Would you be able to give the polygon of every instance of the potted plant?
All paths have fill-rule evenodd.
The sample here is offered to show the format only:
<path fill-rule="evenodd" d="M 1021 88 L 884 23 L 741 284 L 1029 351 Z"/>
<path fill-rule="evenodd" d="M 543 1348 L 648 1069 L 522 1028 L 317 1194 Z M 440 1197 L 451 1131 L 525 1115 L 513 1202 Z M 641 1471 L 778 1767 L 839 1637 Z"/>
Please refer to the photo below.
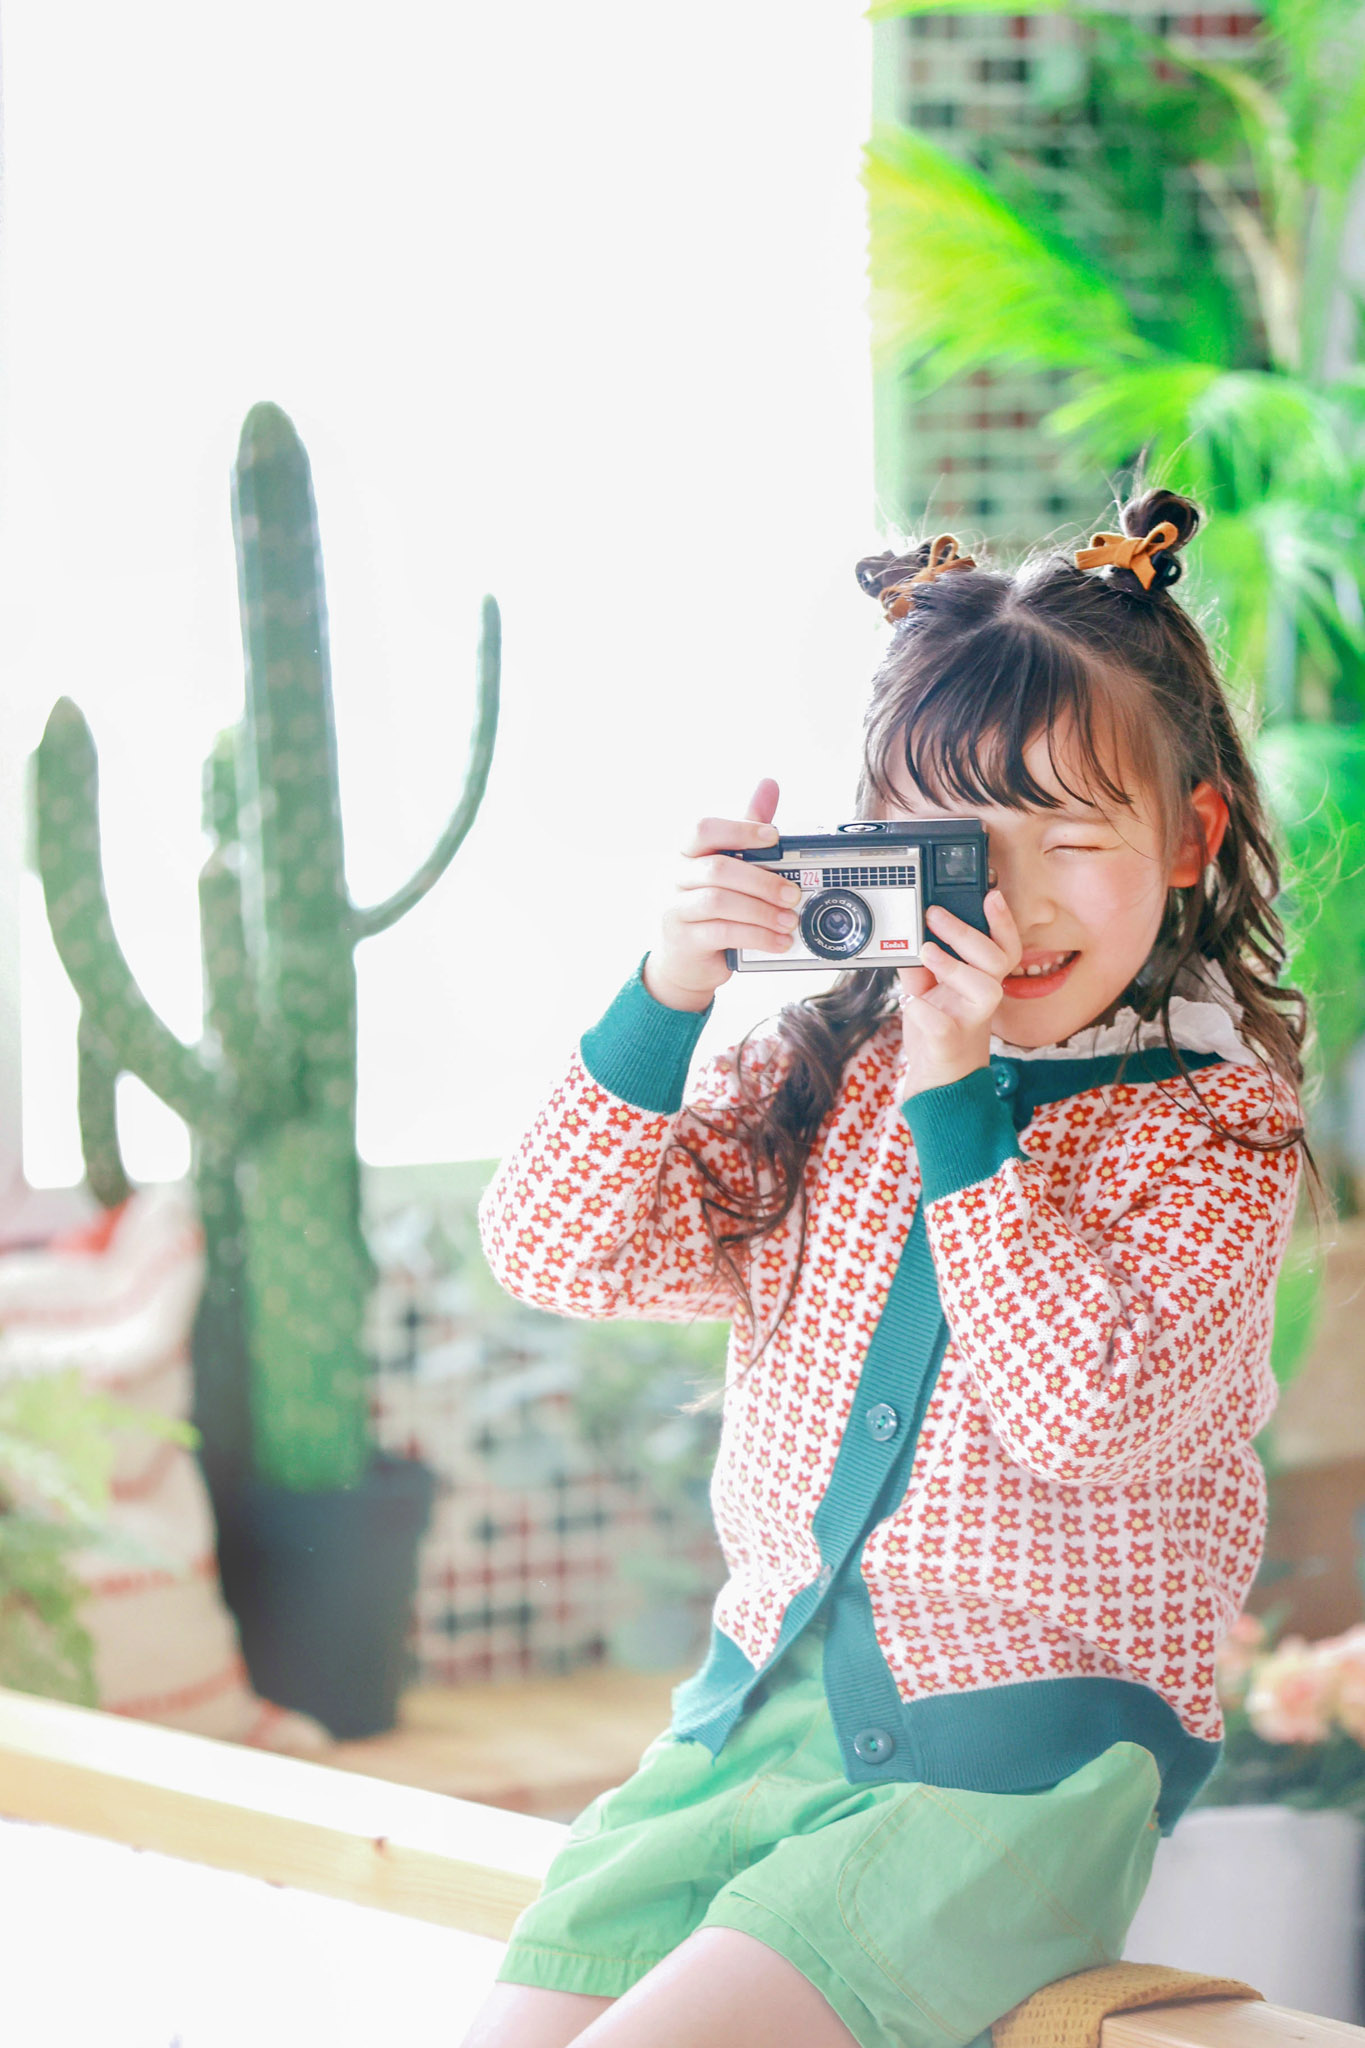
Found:
<path fill-rule="evenodd" d="M 1219 1652 L 1216 1670 L 1226 1729 L 1223 1757 L 1193 1807 L 1158 1851 L 1151 1884 L 1128 1937 L 1128 1957 L 1241 1976 L 1276 2001 L 1349 2021 L 1359 2017 L 1359 1937 L 1362 1906 L 1362 1843 L 1365 1839 L 1365 1625 L 1314 1644 L 1290 1635 L 1276 1643 L 1262 1620 L 1244 1614 Z"/>
<path fill-rule="evenodd" d="M 393 1724 L 418 1542 L 430 1512 L 434 1477 L 421 1463 L 380 1453 L 371 1442 L 365 1320 L 373 1270 L 362 1232 L 355 1124 L 357 1040 L 355 946 L 399 921 L 441 877 L 475 819 L 490 767 L 498 712 L 500 625 L 494 601 L 484 600 L 476 723 L 463 794 L 435 849 L 410 881 L 378 906 L 354 906 L 345 879 L 322 561 L 309 461 L 290 420 L 276 405 L 255 405 L 243 425 L 233 478 L 233 514 L 246 667 L 244 715 L 213 749 L 205 773 L 205 822 L 214 846 L 199 881 L 206 1024 L 200 1044 L 189 1047 L 165 1027 L 138 989 L 114 933 L 101 868 L 96 749 L 82 712 L 67 698 L 53 708 L 36 757 L 37 856 L 53 938 L 80 1000 L 80 1122 L 90 1187 L 106 1205 L 127 1191 L 115 1130 L 114 1091 L 119 1073 L 134 1073 L 189 1124 L 207 1256 L 207 1280 L 195 1338 L 195 1419 L 218 1524 L 220 1568 L 255 1688 L 267 1698 L 314 1715 L 340 1737 L 361 1737 Z"/>

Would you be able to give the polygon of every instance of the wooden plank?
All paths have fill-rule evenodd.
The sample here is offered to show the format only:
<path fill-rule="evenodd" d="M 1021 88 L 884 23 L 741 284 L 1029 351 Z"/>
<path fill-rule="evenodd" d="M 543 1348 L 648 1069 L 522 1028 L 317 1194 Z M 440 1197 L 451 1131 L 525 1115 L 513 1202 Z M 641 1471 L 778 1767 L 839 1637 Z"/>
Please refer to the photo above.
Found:
<path fill-rule="evenodd" d="M 566 1831 L 557 1823 L 0 1689 L 0 1814 L 62 1827 L 496 1938 L 506 1938 L 519 1911 L 534 1898 Z"/>
<path fill-rule="evenodd" d="M 1365 2041 L 1365 2028 L 1256 2001 L 1219 1999 L 1148 2008 L 1117 2014 L 1103 2021 L 1100 2048 L 1360 2048 Z"/>

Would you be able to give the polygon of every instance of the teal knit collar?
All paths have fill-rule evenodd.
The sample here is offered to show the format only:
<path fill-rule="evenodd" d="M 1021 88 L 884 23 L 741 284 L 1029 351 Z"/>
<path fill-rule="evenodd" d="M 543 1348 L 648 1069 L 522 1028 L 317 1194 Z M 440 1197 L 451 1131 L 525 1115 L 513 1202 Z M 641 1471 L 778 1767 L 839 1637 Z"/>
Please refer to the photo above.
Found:
<path fill-rule="evenodd" d="M 1166 1048 L 1141 1047 L 1122 1055 L 1110 1054 L 1076 1058 L 1014 1059 L 998 1054 L 991 1056 L 990 1065 L 1000 1097 L 1011 1101 L 1016 1127 L 1022 1129 L 1040 1107 L 1119 1082 L 1142 1084 L 1179 1081 L 1182 1069 Z M 1222 1063 L 1220 1054 L 1188 1051 L 1179 1055 L 1186 1071 L 1195 1071 Z"/>

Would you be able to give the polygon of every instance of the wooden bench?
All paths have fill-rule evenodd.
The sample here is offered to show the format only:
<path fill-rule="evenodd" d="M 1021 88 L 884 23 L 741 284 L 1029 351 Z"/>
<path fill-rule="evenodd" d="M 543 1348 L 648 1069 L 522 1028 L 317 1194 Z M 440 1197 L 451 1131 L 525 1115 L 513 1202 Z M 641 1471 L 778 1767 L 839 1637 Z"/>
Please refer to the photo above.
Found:
<path fill-rule="evenodd" d="M 464 1932 L 505 1939 L 517 1914 L 535 1895 L 565 1832 L 562 1824 L 309 1763 L 238 1747 L 0 1689 L 0 1815 L 61 1828 L 397 1913 Z M 1102 2048 L 1365 2048 L 1365 2029 L 1260 2003 L 1222 2000 L 1125 2013 L 1104 2022 Z"/>

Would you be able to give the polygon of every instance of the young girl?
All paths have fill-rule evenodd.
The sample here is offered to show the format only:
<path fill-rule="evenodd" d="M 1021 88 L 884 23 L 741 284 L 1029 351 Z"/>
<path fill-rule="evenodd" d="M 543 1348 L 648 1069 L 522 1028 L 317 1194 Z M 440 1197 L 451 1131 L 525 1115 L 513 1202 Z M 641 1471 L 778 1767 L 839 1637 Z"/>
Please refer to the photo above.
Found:
<path fill-rule="evenodd" d="M 1149 491 L 1075 558 L 1051 553 L 1010 576 L 960 557 L 952 537 L 859 564 L 859 580 L 896 624 L 867 718 L 859 817 L 982 818 L 995 872 L 985 935 L 934 907 L 921 968 L 862 968 L 783 1008 L 772 1029 L 685 1080 L 729 948 L 789 946 L 797 885 L 734 851 L 773 842 L 777 786 L 761 782 L 746 820 L 702 823 L 657 944 L 573 1058 L 562 1083 L 485 1194 L 480 1221 L 492 1268 L 517 1297 L 569 1316 L 733 1319 L 713 1505 L 730 1578 L 716 1601 L 711 1651 L 631 1780 L 588 1806 L 517 1927 L 469 2048 L 777 2048 L 953 2048 L 1052 1979 L 1119 1957 L 1157 1845 L 1207 1778 L 1221 1747 L 1212 1655 L 1249 1589 L 1263 1539 L 1264 1484 L 1251 1441 L 1270 1415 L 1272 1296 L 1300 1181 L 1302 998 L 1277 984 L 1285 947 L 1271 904 L 1278 876 L 1254 780 L 1199 629 L 1168 592 L 1201 515 L 1187 499 Z"/>

